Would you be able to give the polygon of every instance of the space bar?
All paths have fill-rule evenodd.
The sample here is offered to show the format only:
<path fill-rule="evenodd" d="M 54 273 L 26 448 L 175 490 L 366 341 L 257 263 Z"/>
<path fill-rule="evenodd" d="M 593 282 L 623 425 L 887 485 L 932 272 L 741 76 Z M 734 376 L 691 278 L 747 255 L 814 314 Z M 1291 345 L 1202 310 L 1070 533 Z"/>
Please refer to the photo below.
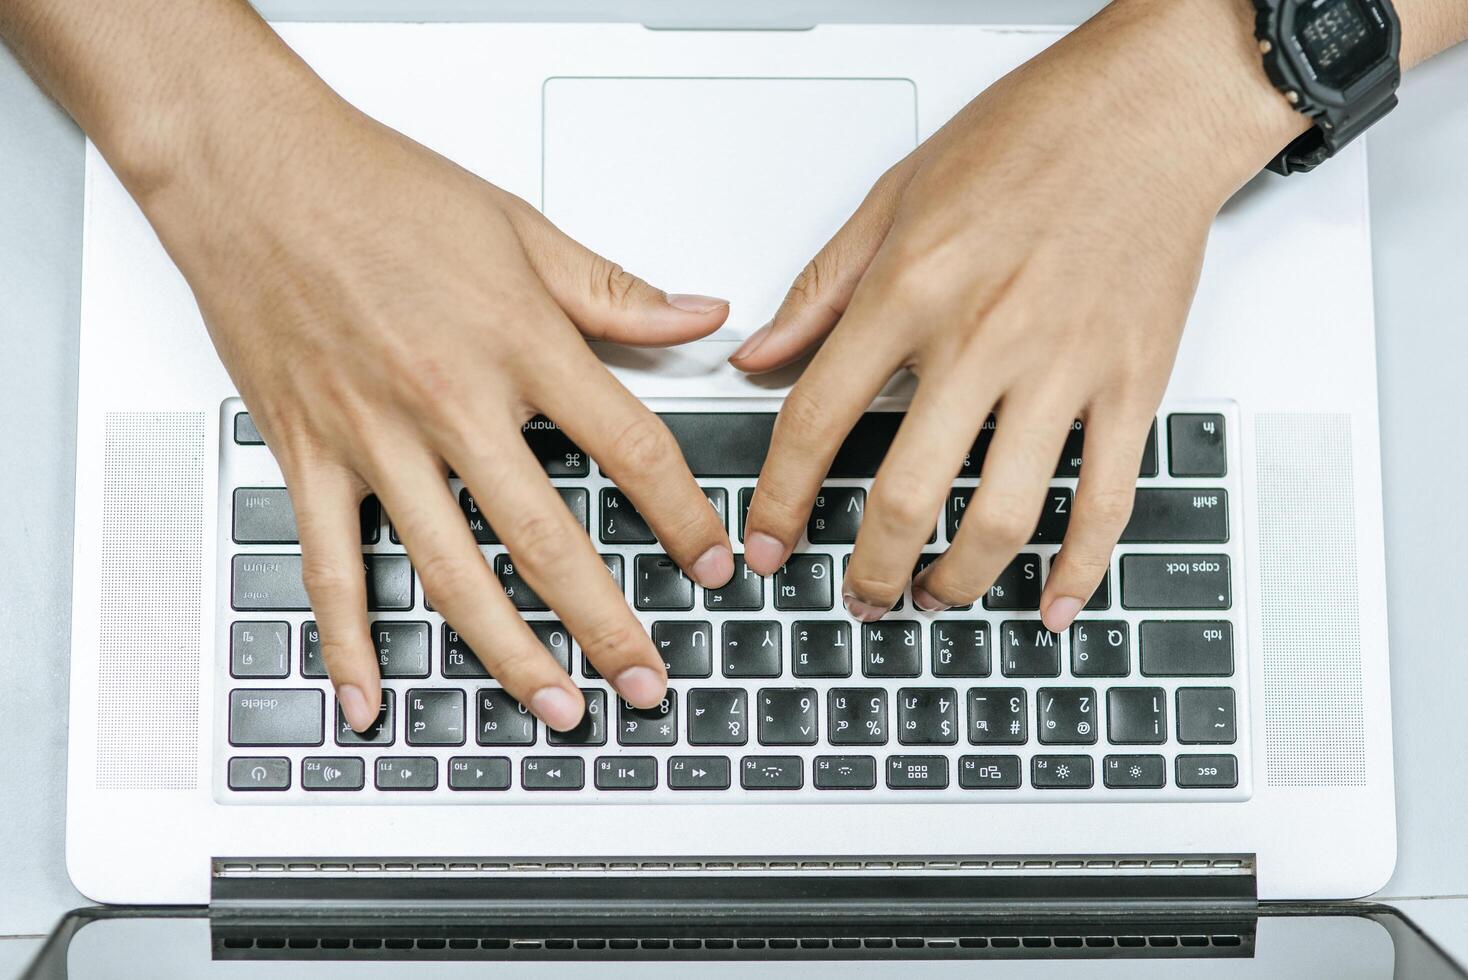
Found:
<path fill-rule="evenodd" d="M 776 413 L 660 413 L 679 445 L 691 472 L 695 477 L 757 477 L 770 447 Z M 831 477 L 858 478 L 874 476 L 904 416 L 901 412 L 868 412 L 861 417 L 837 452 L 829 472 Z"/>

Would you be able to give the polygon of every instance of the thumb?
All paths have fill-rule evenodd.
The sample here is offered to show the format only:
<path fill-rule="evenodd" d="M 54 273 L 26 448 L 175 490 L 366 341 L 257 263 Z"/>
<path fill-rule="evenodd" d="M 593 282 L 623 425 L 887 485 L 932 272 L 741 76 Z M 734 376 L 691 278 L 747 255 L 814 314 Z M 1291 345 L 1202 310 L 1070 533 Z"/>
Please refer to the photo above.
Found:
<path fill-rule="evenodd" d="M 571 239 L 527 204 L 514 223 L 530 263 L 552 297 L 586 338 L 638 346 L 669 346 L 699 339 L 717 330 L 729 316 L 729 301 L 704 295 L 666 293 Z"/>
<path fill-rule="evenodd" d="M 729 360 L 738 369 L 750 374 L 774 370 L 800 357 L 829 334 L 846 309 L 860 281 L 887 234 L 910 173 L 909 158 L 879 179 L 857 210 L 797 276 L 773 318 L 745 341 Z"/>

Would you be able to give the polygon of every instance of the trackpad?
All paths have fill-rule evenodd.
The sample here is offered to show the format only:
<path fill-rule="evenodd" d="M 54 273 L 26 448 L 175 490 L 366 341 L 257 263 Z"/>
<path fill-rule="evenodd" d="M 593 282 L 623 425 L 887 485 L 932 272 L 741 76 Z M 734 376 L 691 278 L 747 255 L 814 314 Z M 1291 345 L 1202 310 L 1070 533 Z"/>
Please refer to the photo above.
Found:
<path fill-rule="evenodd" d="M 916 88 L 907 79 L 776 79 L 552 78 L 545 83 L 542 211 L 566 233 L 665 290 L 720 295 L 732 301 L 729 323 L 713 339 L 738 341 L 769 320 L 798 271 L 854 211 L 879 175 L 916 146 Z"/>

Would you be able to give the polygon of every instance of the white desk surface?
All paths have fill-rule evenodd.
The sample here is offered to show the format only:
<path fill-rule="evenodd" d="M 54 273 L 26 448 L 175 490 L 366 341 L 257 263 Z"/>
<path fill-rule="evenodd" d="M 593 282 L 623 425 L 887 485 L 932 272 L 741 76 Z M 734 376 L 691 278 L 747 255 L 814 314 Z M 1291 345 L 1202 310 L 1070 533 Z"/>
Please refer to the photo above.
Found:
<path fill-rule="evenodd" d="M 1452 449 L 1462 411 L 1462 377 L 1468 365 L 1468 179 L 1468 48 L 1448 54 L 1409 76 L 1401 106 L 1375 130 L 1370 143 L 1399 827 L 1397 872 L 1379 898 L 1415 898 L 1468 895 L 1468 794 L 1463 747 L 1468 664 L 1459 555 L 1468 554 L 1467 454 Z M 9 55 L 0 50 L 0 749 L 0 937 L 44 934 L 65 910 L 88 903 L 71 886 L 64 868 L 64 812 L 72 498 L 81 220 L 82 138 L 75 126 L 37 90 Z M 682 25 L 846 21 L 1076 22 L 1100 5 L 1099 0 L 705 0 L 695 3 L 666 0 L 444 0 L 278 0 L 259 4 L 268 16 L 289 19 L 413 19 L 553 19 L 569 17 Z M 1436 930 L 1457 924 L 1456 941 L 1468 961 L 1468 920 L 1463 903 L 1421 904 Z M 0 940 L 0 977 L 24 962 L 31 940 Z"/>

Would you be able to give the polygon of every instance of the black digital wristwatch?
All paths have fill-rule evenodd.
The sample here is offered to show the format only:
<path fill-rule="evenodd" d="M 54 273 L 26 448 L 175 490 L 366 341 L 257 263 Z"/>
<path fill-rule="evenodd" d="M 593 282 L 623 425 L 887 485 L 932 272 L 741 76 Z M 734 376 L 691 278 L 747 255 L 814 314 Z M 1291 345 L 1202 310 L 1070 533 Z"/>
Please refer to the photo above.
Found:
<path fill-rule="evenodd" d="M 1255 32 L 1268 76 L 1295 108 L 1315 121 L 1315 126 L 1289 144 L 1267 167 L 1280 174 L 1307 172 L 1325 161 L 1395 107 L 1400 79 L 1401 27 L 1391 0 L 1254 0 L 1257 13 Z"/>

